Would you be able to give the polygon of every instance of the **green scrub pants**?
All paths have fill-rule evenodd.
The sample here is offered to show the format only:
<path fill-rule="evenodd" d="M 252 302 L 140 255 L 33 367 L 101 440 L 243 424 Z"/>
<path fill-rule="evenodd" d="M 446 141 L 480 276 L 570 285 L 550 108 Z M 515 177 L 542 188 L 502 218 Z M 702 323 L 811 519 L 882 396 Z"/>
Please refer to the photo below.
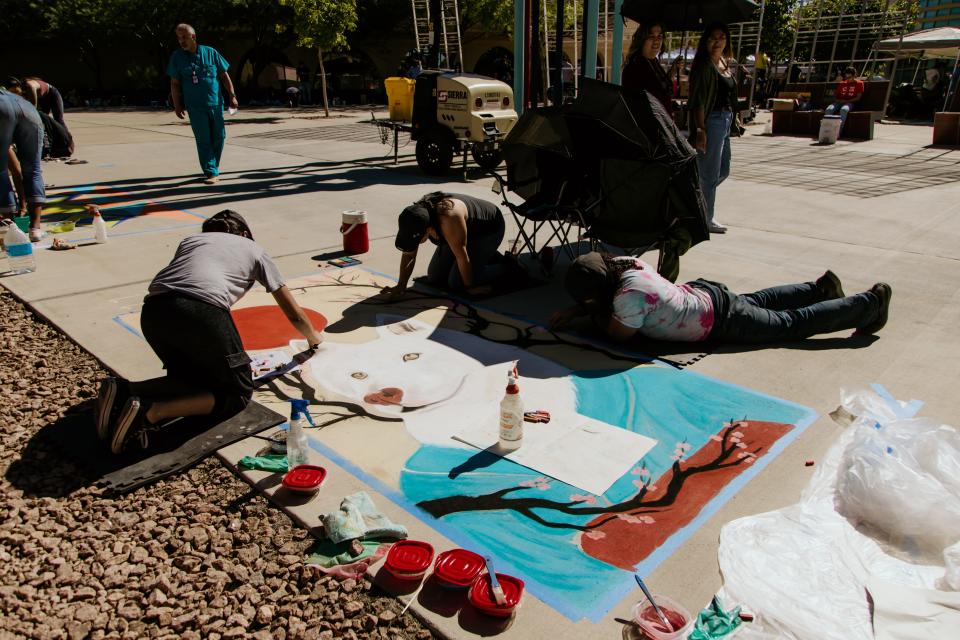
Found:
<path fill-rule="evenodd" d="M 223 149 L 226 135 L 222 106 L 197 109 L 188 109 L 190 124 L 194 134 L 201 168 L 206 177 L 217 176 L 219 172 L 219 164 Z"/>

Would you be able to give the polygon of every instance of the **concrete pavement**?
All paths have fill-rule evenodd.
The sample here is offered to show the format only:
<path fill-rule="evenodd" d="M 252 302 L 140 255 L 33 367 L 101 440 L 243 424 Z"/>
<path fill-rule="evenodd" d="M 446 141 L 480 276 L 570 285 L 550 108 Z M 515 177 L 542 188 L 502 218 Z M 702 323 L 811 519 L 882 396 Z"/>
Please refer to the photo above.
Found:
<path fill-rule="evenodd" d="M 760 137 L 761 125 L 752 126 L 733 146 L 733 175 L 718 191 L 718 216 L 731 230 L 693 249 L 682 261 L 681 279 L 709 278 L 740 292 L 813 279 L 830 267 L 842 278 L 846 292 L 862 291 L 880 279 L 891 284 L 894 292 L 889 324 L 876 338 L 852 340 L 841 334 L 773 348 L 722 348 L 692 365 L 691 370 L 815 408 L 822 417 L 648 578 L 649 583 L 694 610 L 705 604 L 720 584 L 716 560 L 717 534 L 725 521 L 793 503 L 812 472 L 802 463 L 825 452 L 838 430 L 825 414 L 837 406 L 840 390 L 881 382 L 898 398 L 924 400 L 922 415 L 956 425 L 960 400 L 955 392 L 960 318 L 960 151 L 928 148 L 931 128 L 880 124 L 875 141 L 820 147 L 805 139 Z M 366 112 L 342 113 L 328 120 L 284 109 L 242 111 L 230 121 L 221 183 L 211 186 L 201 184 L 190 128 L 167 112 L 90 112 L 67 114 L 84 165 L 44 164 L 51 195 L 70 198 L 62 207 L 81 205 L 85 188 L 112 195 L 116 217 L 109 243 L 61 253 L 39 251 L 37 272 L 0 280 L 8 288 L 120 374 L 135 379 L 159 374 L 159 364 L 145 343 L 112 319 L 138 307 L 152 275 L 169 261 L 180 238 L 198 231 L 201 219 L 227 207 L 240 211 L 288 278 L 317 272 L 320 256 L 340 249 L 340 211 L 365 208 L 370 214 L 371 252 L 362 257 L 366 267 L 395 274 L 399 255 L 392 246 L 397 212 L 425 191 L 441 189 L 489 197 L 490 179 L 444 182 L 421 175 L 412 159 L 413 144 L 402 148 L 400 166 L 392 166 L 392 150 L 382 143 Z M 494 309 L 542 320 L 566 301 L 557 284 L 488 301 Z M 601 626 L 572 625 L 540 606 L 544 616 L 517 620 L 517 638 L 525 625 L 546 626 L 556 638 L 610 635 L 614 616 L 628 617 L 630 602 L 624 601 Z M 451 636 L 470 635 L 447 619 L 434 622 Z M 87 226 L 61 237 L 82 243 L 93 236 Z M 132 215 L 142 205 L 151 215 Z"/>

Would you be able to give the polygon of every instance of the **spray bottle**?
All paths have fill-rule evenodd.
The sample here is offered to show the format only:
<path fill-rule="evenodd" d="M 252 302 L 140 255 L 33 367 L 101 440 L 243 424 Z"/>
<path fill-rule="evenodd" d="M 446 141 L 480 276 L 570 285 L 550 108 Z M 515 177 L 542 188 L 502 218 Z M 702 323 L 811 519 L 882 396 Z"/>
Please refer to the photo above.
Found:
<path fill-rule="evenodd" d="M 309 463 L 309 445 L 304 430 L 304 423 L 308 422 L 311 426 L 315 426 L 308 410 L 309 401 L 305 399 L 290 399 L 291 411 L 287 441 L 287 452 L 288 468 L 292 469 L 297 466 Z"/>
<path fill-rule="evenodd" d="M 91 212 L 93 216 L 92 225 L 94 230 L 96 243 L 106 243 L 108 240 L 107 229 L 106 224 L 101 215 L 99 207 L 92 207 Z"/>
<path fill-rule="evenodd" d="M 504 397 L 500 404 L 499 443 L 501 449 L 510 450 L 518 449 L 522 445 L 523 429 L 523 405 L 519 392 L 517 368 L 515 364 L 513 369 L 508 372 L 508 382 Z"/>

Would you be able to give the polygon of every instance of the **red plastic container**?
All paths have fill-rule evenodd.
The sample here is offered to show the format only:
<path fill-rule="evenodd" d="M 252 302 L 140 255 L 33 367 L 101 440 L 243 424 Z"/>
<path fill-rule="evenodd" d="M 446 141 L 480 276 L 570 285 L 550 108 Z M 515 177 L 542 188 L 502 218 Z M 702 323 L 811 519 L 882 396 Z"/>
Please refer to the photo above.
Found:
<path fill-rule="evenodd" d="M 342 223 L 340 231 L 343 236 L 343 248 L 345 252 L 352 255 L 366 253 L 369 249 L 369 243 L 367 219 L 367 213 L 364 211 L 351 210 L 342 212 Z"/>
<path fill-rule="evenodd" d="M 484 559 L 480 555 L 464 549 L 454 549 L 438 554 L 434 567 L 434 577 L 442 587 L 453 589 L 468 589 L 476 580 L 483 570 L 485 565 Z"/>
<path fill-rule="evenodd" d="M 496 576 L 503 591 L 506 601 L 504 605 L 498 605 L 491 590 L 491 584 L 489 574 L 485 574 L 474 582 L 468 596 L 471 604 L 484 614 L 497 617 L 509 617 L 519 607 L 524 588 L 524 582 L 517 578 L 496 572 Z"/>
<path fill-rule="evenodd" d="M 318 490 L 326 475 L 326 471 L 323 467 L 312 465 L 299 465 L 286 473 L 282 482 L 282 486 L 295 493 L 308 494 L 314 493 Z"/>
<path fill-rule="evenodd" d="M 406 580 L 419 580 L 423 577 L 433 561 L 434 555 L 434 550 L 431 544 L 422 541 L 404 540 L 394 544 L 388 552 L 385 562 L 385 569 L 397 579 Z"/>

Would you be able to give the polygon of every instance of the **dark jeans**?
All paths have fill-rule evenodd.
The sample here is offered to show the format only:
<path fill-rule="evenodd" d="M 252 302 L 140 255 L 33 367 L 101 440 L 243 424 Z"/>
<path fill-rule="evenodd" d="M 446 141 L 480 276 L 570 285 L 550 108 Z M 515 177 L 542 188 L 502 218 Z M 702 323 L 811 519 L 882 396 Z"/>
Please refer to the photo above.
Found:
<path fill-rule="evenodd" d="M 168 375 L 196 387 L 197 392 L 208 391 L 215 396 L 214 414 L 223 420 L 236 414 L 246 406 L 252 396 L 253 384 L 249 357 L 244 350 L 240 337 L 229 311 L 174 292 L 146 298 L 141 317 L 141 328 L 145 338 L 162 362 Z"/>
<path fill-rule="evenodd" d="M 498 229 L 486 235 L 467 236 L 467 252 L 472 266 L 474 287 L 489 283 L 504 273 L 504 266 L 498 250 L 505 233 L 505 226 L 502 218 Z M 461 290 L 465 288 L 454 254 L 446 243 L 438 246 L 431 259 L 427 272 L 427 279 L 432 285 L 453 290 Z"/>
<path fill-rule="evenodd" d="M 880 300 L 873 293 L 865 292 L 839 299 L 823 300 L 815 282 L 778 286 L 743 295 L 735 294 L 721 284 L 698 280 L 689 284 L 708 291 L 715 305 L 715 322 L 709 337 L 711 341 L 734 343 L 763 343 L 798 340 L 819 334 L 863 327 L 876 320 L 880 307 Z"/>
<path fill-rule="evenodd" d="M 46 94 L 38 98 L 38 110 L 47 113 L 56 121 L 65 126 L 64 115 L 64 106 L 61 94 L 53 85 L 48 85 L 48 90 Z"/>

